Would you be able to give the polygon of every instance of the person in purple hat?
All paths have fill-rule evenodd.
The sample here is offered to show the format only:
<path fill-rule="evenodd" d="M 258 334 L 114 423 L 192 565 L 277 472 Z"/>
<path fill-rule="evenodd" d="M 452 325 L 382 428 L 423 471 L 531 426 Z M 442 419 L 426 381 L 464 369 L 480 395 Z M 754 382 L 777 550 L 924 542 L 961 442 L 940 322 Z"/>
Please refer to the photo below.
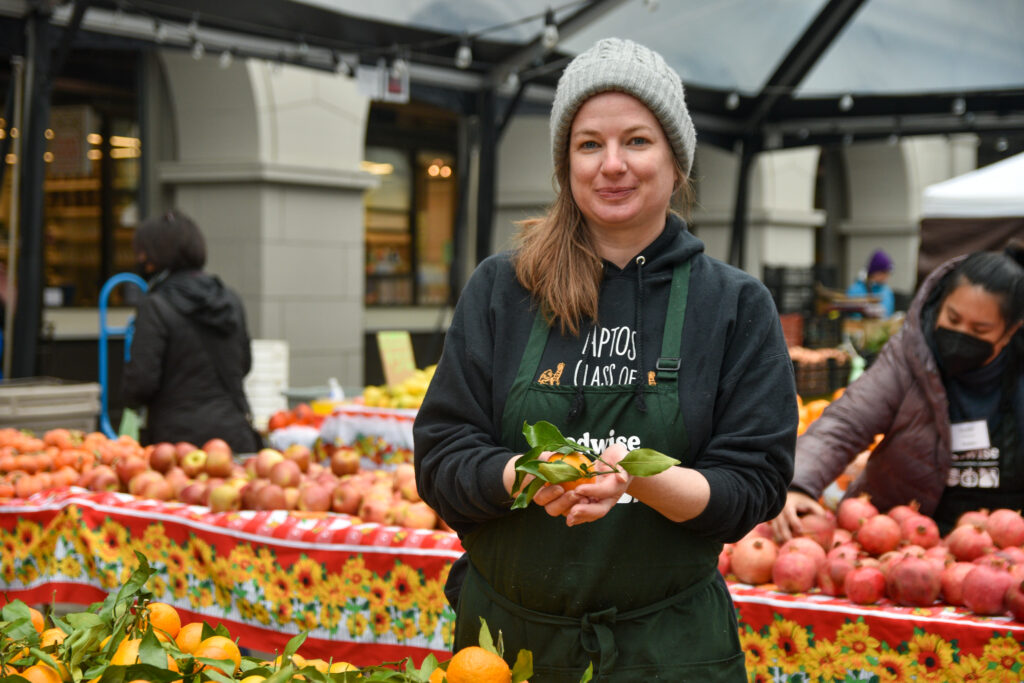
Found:
<path fill-rule="evenodd" d="M 853 297 L 860 297 L 869 296 L 878 298 L 884 311 L 884 317 L 891 317 L 894 312 L 894 293 L 888 283 L 894 263 L 890 257 L 884 250 L 878 249 L 871 254 L 866 271 L 862 271 L 861 276 L 847 289 L 847 295 Z"/>

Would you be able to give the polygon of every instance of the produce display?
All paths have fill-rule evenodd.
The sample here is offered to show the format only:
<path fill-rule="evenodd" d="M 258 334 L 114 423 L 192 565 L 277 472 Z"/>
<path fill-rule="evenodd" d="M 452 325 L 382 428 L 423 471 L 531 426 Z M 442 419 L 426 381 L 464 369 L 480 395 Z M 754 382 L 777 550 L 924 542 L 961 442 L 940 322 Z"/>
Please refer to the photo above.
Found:
<path fill-rule="evenodd" d="M 362 403 L 370 407 L 399 408 L 419 408 L 427 389 L 436 369 L 436 365 L 431 365 L 424 368 L 418 369 L 410 376 L 395 386 L 381 385 L 369 385 L 363 388 Z"/>
<path fill-rule="evenodd" d="M 91 683 L 134 681 L 196 683 L 207 681 L 230 681 L 280 683 L 293 680 L 320 681 L 388 681 L 396 683 L 524 683 L 532 673 L 532 654 L 521 650 L 511 668 L 503 657 L 501 637 L 496 645 L 485 622 L 481 624 L 479 645 L 462 648 L 443 664 L 431 653 L 418 665 L 411 659 L 361 668 L 344 661 L 305 658 L 299 652 L 307 634 L 299 633 L 273 659 L 244 655 L 224 625 L 201 622 L 184 622 L 173 606 L 153 600 L 145 585 L 154 572 L 142 553 L 137 553 L 138 567 L 118 590 L 84 612 L 48 616 L 18 600 L 4 604 L 0 613 L 0 681 L 39 683 L 60 683 L 64 681 L 87 681 Z M 580 680 L 590 681 L 589 669 Z"/>
<path fill-rule="evenodd" d="M 943 538 L 934 520 L 920 513 L 913 501 L 882 514 L 866 495 L 842 500 L 835 514 L 803 516 L 804 535 L 783 541 L 775 536 L 771 525 L 763 523 L 738 542 L 726 545 L 719 558 L 719 571 L 745 584 L 770 585 L 780 591 L 794 593 L 820 592 L 832 596 L 844 596 L 855 604 L 876 604 L 886 599 L 900 606 L 929 607 L 938 601 L 966 609 L 980 616 L 1010 615 L 1016 620 L 1024 623 L 1024 518 L 1019 511 L 1006 509 L 966 512 Z"/>
<path fill-rule="evenodd" d="M 431 508 L 421 500 L 416 489 L 412 464 L 403 462 L 390 471 L 360 469 L 360 455 L 351 448 L 335 448 L 329 460 L 316 463 L 312 449 L 295 443 L 283 451 L 266 448 L 239 461 L 223 439 L 212 439 L 200 447 L 186 442 L 165 442 L 143 447 L 127 436 L 112 440 L 99 433 L 86 434 L 62 429 L 47 431 L 41 439 L 12 429 L 0 430 L 0 499 L 25 498 L 40 491 L 74 485 L 95 491 L 119 491 L 145 498 L 208 506 L 215 512 L 244 509 L 342 513 L 356 516 L 363 521 L 426 529 L 445 528 Z"/>

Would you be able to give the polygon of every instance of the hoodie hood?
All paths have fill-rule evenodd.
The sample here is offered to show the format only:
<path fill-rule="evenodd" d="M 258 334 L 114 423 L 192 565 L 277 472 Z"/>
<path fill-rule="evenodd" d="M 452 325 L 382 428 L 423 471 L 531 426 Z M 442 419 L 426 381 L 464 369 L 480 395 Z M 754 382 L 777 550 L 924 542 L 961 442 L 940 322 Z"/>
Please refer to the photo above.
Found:
<path fill-rule="evenodd" d="M 674 268 L 692 257 L 704 251 L 704 244 L 687 230 L 686 222 L 676 214 L 669 214 L 663 230 L 659 236 L 632 258 L 622 270 L 609 261 L 605 261 L 605 277 L 616 277 L 628 272 L 632 274 L 638 267 L 638 260 L 642 257 L 643 279 L 648 282 L 652 282 L 671 279 Z"/>
<path fill-rule="evenodd" d="M 218 277 L 199 271 L 178 271 L 153 285 L 153 291 L 157 291 L 182 315 L 201 324 L 222 336 L 229 335 L 237 329 L 241 321 L 233 297 Z"/>

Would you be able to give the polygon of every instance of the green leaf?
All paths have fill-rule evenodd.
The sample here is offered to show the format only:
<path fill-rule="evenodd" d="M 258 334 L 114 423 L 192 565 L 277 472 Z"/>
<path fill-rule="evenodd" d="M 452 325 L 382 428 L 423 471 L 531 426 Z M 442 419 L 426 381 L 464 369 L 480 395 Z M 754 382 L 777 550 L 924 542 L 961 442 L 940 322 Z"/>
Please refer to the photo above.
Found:
<path fill-rule="evenodd" d="M 146 557 L 142 552 L 135 550 L 135 555 L 139 562 L 139 567 L 131 573 L 128 580 L 122 585 L 117 594 L 115 603 L 119 603 L 123 601 L 134 603 L 134 599 L 154 572 L 150 566 Z"/>
<path fill-rule="evenodd" d="M 512 509 L 519 509 L 528 507 L 534 496 L 546 483 L 543 479 L 537 478 L 530 482 L 526 489 L 517 496 L 512 506 Z"/>
<path fill-rule="evenodd" d="M 523 433 L 528 444 L 532 447 L 540 447 L 546 450 L 552 450 L 546 447 L 553 444 L 556 447 L 565 445 L 566 439 L 554 425 L 548 422 L 542 420 L 532 425 L 524 422 Z"/>
<path fill-rule="evenodd" d="M 64 618 L 68 624 L 72 627 L 72 630 L 87 629 L 104 623 L 102 619 L 97 615 L 89 612 L 68 613 Z"/>
<path fill-rule="evenodd" d="M 575 466 L 561 461 L 543 463 L 538 467 L 543 477 L 548 483 L 557 484 L 575 480 L 587 477 L 588 475 L 579 471 Z"/>
<path fill-rule="evenodd" d="M 224 670 L 234 671 L 234 661 L 230 659 L 217 659 L 206 657 L 195 657 L 195 660 L 204 664 Z M 204 675 L 209 672 L 204 669 Z"/>
<path fill-rule="evenodd" d="M 293 654 L 297 652 L 299 648 L 305 641 L 308 636 L 308 631 L 303 631 L 290 639 L 285 648 L 282 654 L 282 661 L 290 660 Z"/>
<path fill-rule="evenodd" d="M 591 661 L 586 669 L 580 679 L 580 683 L 588 683 L 592 680 L 593 676 L 593 664 Z"/>
<path fill-rule="evenodd" d="M 533 448 L 521 456 L 516 462 L 516 475 L 511 492 L 517 492 L 521 487 L 526 474 L 535 473 L 530 470 L 539 462 L 538 458 L 544 449 L 537 448 Z"/>
<path fill-rule="evenodd" d="M 51 655 L 33 646 L 29 651 L 31 655 L 42 661 L 55 670 L 59 670 L 57 663 Z"/>
<path fill-rule="evenodd" d="M 152 683 L 167 683 L 182 679 L 182 674 L 166 668 L 166 657 L 162 666 L 156 666 L 146 663 L 140 663 L 134 664 L 124 667 L 124 680 L 130 681 L 135 680 L 141 680 L 148 681 Z"/>
<path fill-rule="evenodd" d="M 219 683 L 231 683 L 235 680 L 233 678 L 214 670 L 208 669 L 203 670 L 203 676 L 207 677 L 211 680 L 216 681 Z"/>
<path fill-rule="evenodd" d="M 641 448 L 631 451 L 617 464 L 626 472 L 634 476 L 652 476 L 680 463 L 680 461 L 652 449 Z"/>
<path fill-rule="evenodd" d="M 151 625 L 147 623 L 147 629 L 141 640 L 139 647 L 139 662 L 161 668 L 167 668 L 167 654 L 155 634 Z"/>
<path fill-rule="evenodd" d="M 481 626 L 478 643 L 480 647 L 495 654 L 499 654 L 493 642 L 486 620 L 482 617 L 480 617 Z"/>
<path fill-rule="evenodd" d="M 522 649 L 518 652 L 516 660 L 512 668 L 512 683 L 521 683 L 533 676 L 532 661 L 532 651 Z"/>

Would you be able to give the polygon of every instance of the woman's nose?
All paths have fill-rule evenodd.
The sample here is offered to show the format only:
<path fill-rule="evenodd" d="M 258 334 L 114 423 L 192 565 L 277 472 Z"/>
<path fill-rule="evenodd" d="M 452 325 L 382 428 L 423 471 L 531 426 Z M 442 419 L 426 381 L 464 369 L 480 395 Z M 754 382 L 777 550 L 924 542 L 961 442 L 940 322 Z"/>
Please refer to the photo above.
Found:
<path fill-rule="evenodd" d="M 627 168 L 625 158 L 621 149 L 611 145 L 607 147 L 602 168 L 603 172 L 610 175 L 623 173 Z"/>

